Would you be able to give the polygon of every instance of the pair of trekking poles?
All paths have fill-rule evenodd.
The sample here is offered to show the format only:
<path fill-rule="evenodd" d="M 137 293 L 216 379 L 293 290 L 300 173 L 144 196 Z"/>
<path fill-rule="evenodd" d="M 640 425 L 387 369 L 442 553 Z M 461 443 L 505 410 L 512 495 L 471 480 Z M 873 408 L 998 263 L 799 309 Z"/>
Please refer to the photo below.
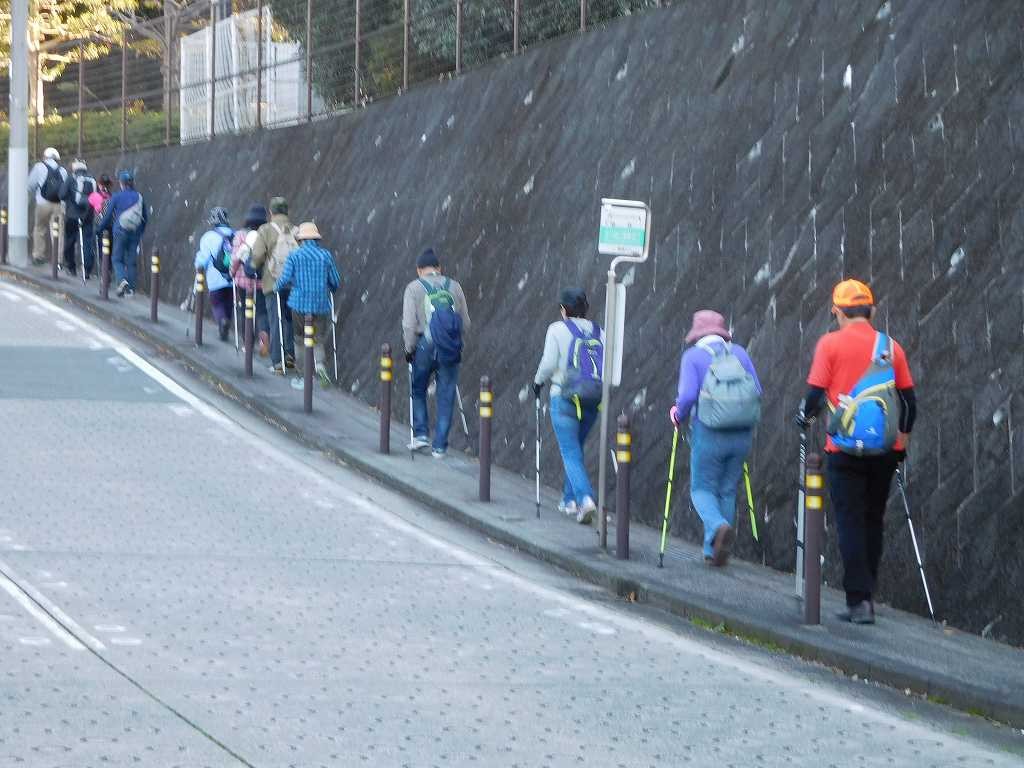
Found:
<path fill-rule="evenodd" d="M 275 291 L 275 297 L 277 304 L 277 319 L 279 331 L 279 337 L 281 368 L 282 375 L 286 375 L 287 369 L 286 362 L 283 323 L 283 307 L 280 294 Z M 329 294 L 332 332 L 333 369 L 335 382 L 338 383 L 338 356 L 336 326 L 337 322 L 337 314 L 333 294 Z M 232 287 L 234 295 L 235 310 L 234 315 L 234 327 L 236 355 L 239 351 L 238 307 L 239 307 L 237 286 L 233 283 Z"/>
<path fill-rule="evenodd" d="M 660 542 L 658 567 L 663 568 L 664 557 L 671 515 L 671 502 L 675 471 L 676 458 L 680 434 L 680 426 L 674 426 L 667 481 L 665 501 L 663 513 L 663 522 Z M 743 466 L 743 476 L 750 520 L 752 537 L 759 542 L 759 537 L 756 519 L 756 509 L 754 503 L 748 463 L 744 461 Z"/>
<path fill-rule="evenodd" d="M 413 366 L 411 362 L 407 364 L 409 383 L 409 418 L 410 446 L 415 438 L 413 422 L 413 394 L 412 390 L 413 374 Z M 459 386 L 456 383 L 456 398 L 463 430 L 465 435 L 469 439 L 470 435 L 462 398 Z M 410 458 L 414 460 L 415 450 L 410 447 Z"/>

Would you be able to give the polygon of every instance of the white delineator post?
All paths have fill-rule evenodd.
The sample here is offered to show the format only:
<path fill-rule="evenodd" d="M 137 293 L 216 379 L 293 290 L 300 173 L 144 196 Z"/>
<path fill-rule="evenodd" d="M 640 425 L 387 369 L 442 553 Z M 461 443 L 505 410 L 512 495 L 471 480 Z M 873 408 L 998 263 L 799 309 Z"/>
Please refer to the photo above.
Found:
<path fill-rule="evenodd" d="M 597 505 L 599 542 L 602 549 L 607 549 L 607 512 L 605 508 L 608 444 L 608 431 L 611 387 L 620 385 L 624 334 L 620 332 L 624 327 L 624 291 L 621 296 L 623 306 L 619 306 L 620 297 L 615 270 L 619 263 L 643 263 L 648 259 L 651 227 L 651 214 L 648 205 L 642 202 L 602 198 L 601 203 L 601 221 L 599 235 L 599 254 L 614 256 L 609 266 L 606 293 L 600 443 Z"/>
<path fill-rule="evenodd" d="M 8 235 L 9 241 L 8 259 L 11 264 L 24 267 L 29 265 L 28 240 L 28 198 L 27 183 L 29 159 L 28 154 L 28 0 L 11 0 L 11 26 L 10 99 L 9 110 L 10 130 L 8 156 L 8 204 L 9 218 Z"/>

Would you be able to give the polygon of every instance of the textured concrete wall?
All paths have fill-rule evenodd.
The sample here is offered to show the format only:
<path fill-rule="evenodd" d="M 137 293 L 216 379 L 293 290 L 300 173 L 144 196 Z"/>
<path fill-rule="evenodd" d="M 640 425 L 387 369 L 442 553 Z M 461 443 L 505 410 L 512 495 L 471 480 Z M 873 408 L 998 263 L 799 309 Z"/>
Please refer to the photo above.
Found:
<path fill-rule="evenodd" d="M 710 306 L 725 312 L 760 368 L 768 399 L 752 462 L 763 533 L 761 548 L 742 535 L 740 553 L 780 568 L 792 568 L 797 437 L 790 423 L 815 340 L 830 327 L 827 306 L 831 285 L 846 274 L 869 280 L 879 296 L 879 322 L 908 348 L 922 410 L 909 461 L 910 495 L 940 614 L 961 626 L 1024 643 L 1024 384 L 1024 235 L 1022 155 L 1024 5 L 1016 0 L 805 0 L 790 2 L 700 0 L 645 14 L 328 122 L 130 157 L 157 211 L 148 235 L 164 245 L 172 290 L 183 295 L 190 281 L 187 242 L 208 206 L 222 203 L 238 214 L 252 200 L 285 193 L 300 217 L 315 216 L 336 251 L 344 279 L 342 310 L 343 385 L 371 403 L 375 400 L 376 351 L 383 340 L 399 341 L 400 299 L 416 252 L 432 244 L 466 288 L 476 323 L 469 340 L 462 387 L 471 403 L 477 377 L 487 372 L 497 382 L 496 460 L 525 473 L 532 471 L 532 406 L 517 399 L 532 373 L 560 286 L 581 283 L 603 307 L 604 261 L 594 255 L 599 197 L 641 198 L 653 205 L 655 237 L 651 260 L 631 275 L 625 384 L 613 407 L 632 411 L 637 437 L 633 513 L 650 522 L 659 515 L 670 432 L 664 417 L 673 395 L 680 344 L 691 311 Z M 893 498 L 881 590 L 883 598 L 919 612 L 925 608 L 902 511 Z M 673 529 L 693 540 L 699 525 L 682 502 Z M 546 478 L 554 485 L 558 463 L 551 437 L 545 448 Z M 835 540 L 828 544 L 827 578 L 838 582 Z"/>

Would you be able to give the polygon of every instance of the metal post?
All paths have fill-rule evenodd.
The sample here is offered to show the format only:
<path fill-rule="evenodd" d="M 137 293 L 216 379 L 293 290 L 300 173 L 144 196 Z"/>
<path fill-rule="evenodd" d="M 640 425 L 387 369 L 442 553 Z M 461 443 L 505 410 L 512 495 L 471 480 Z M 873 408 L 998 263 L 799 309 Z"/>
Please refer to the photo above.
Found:
<path fill-rule="evenodd" d="M 632 450 L 632 441 L 629 418 L 624 412 L 618 418 L 617 424 L 618 428 L 616 439 L 616 461 L 618 469 L 616 479 L 616 559 L 629 560 L 630 493 L 630 474 Z"/>
<path fill-rule="evenodd" d="M 262 128 L 263 72 L 264 41 L 263 38 L 263 0 L 258 0 L 257 5 L 257 32 L 256 36 L 257 42 L 256 85 L 256 107 L 255 124 L 257 129 Z"/>
<path fill-rule="evenodd" d="M 195 307 L 195 329 L 194 333 L 196 346 L 202 346 L 203 342 L 203 317 L 205 310 L 205 275 L 202 268 L 197 268 L 196 273 L 195 290 L 196 294 Z"/>
<path fill-rule="evenodd" d="M 490 491 L 491 481 L 491 454 L 493 403 L 493 390 L 489 377 L 483 376 L 480 381 L 479 418 L 479 499 L 488 503 L 491 499 Z"/>
<path fill-rule="evenodd" d="M 463 15 L 463 0 L 455 0 L 456 4 L 456 37 L 455 70 L 457 75 L 461 73 L 462 69 Z"/>
<path fill-rule="evenodd" d="M 313 46 L 312 35 L 312 0 L 306 0 L 306 56 L 305 63 L 307 110 L 307 122 L 311 122 L 313 109 L 313 92 L 312 59 Z"/>
<path fill-rule="evenodd" d="M 210 5 L 210 106 L 210 139 L 215 138 L 216 132 L 215 122 L 216 110 L 216 57 L 217 53 L 216 26 L 216 3 L 211 0 Z"/>
<path fill-rule="evenodd" d="M 582 32 L 586 31 L 587 27 L 587 11 L 588 9 L 587 0 L 580 0 L 580 31 Z"/>
<path fill-rule="evenodd" d="M 174 62 L 174 52 L 177 41 L 172 39 L 172 32 L 171 15 L 164 15 L 164 34 L 167 45 L 161 54 L 165 57 L 164 68 L 166 75 L 163 82 L 164 94 L 163 105 L 165 105 L 164 122 L 164 140 L 165 146 L 169 146 L 171 142 L 171 114 L 173 107 L 173 81 L 175 69 Z M 122 47 L 125 47 L 126 37 L 122 42 Z"/>
<path fill-rule="evenodd" d="M 27 187 L 27 177 L 29 164 L 28 145 L 28 0 L 10 0 L 11 34 L 9 72 L 9 111 L 10 131 L 7 158 L 7 197 L 10 220 L 7 235 L 9 242 L 6 246 L 11 263 L 17 266 L 28 266 L 30 262 L 28 248 L 28 217 L 29 203 Z"/>
<path fill-rule="evenodd" d="M 521 5 L 521 0 L 513 0 L 513 51 L 514 55 L 518 55 L 520 51 L 520 27 Z"/>
<path fill-rule="evenodd" d="M 383 454 L 389 454 L 390 448 L 391 402 L 393 371 L 393 363 L 390 344 L 384 343 L 381 348 L 380 365 L 381 397 L 380 406 L 380 422 L 379 451 Z"/>
<path fill-rule="evenodd" d="M 109 300 L 111 246 L 110 235 L 109 231 L 103 231 L 101 234 L 101 271 L 100 290 L 101 298 L 105 300 Z"/>
<path fill-rule="evenodd" d="M 0 207 L 0 264 L 7 265 L 8 249 L 8 215 L 6 207 Z"/>
<path fill-rule="evenodd" d="M 804 623 L 810 625 L 820 624 L 821 556 L 824 532 L 824 517 L 823 500 L 824 478 L 822 472 L 822 459 L 817 453 L 807 456 L 805 482 L 806 489 L 805 502 L 805 575 Z"/>
<path fill-rule="evenodd" d="M 611 367 L 607 362 L 614 360 L 616 297 L 616 277 L 613 265 L 608 272 L 605 318 L 604 350 L 605 370 L 602 385 L 602 405 L 601 410 L 597 514 L 598 520 L 599 543 L 602 550 L 607 548 L 606 484 L 608 443 L 608 415 L 610 408 L 611 380 Z"/>
<path fill-rule="evenodd" d="M 410 0 L 404 0 L 403 44 L 403 92 L 408 90 L 409 61 L 410 43 L 410 19 L 411 13 Z"/>
<path fill-rule="evenodd" d="M 127 32 L 122 36 L 121 55 L 121 120 L 120 143 L 121 151 L 124 152 L 127 145 L 127 124 L 128 120 L 127 87 Z M 169 144 L 169 122 L 165 127 L 165 140 Z M 164 121 L 169 120 L 169 109 Z"/>
<path fill-rule="evenodd" d="M 51 276 L 53 280 L 58 280 L 58 275 L 60 252 L 59 243 L 61 226 L 60 217 L 54 217 L 50 219 L 50 235 L 51 257 Z"/>
<path fill-rule="evenodd" d="M 311 413 L 313 400 L 313 374 L 315 365 L 314 358 L 314 347 L 315 343 L 313 317 L 307 313 L 304 317 L 304 355 L 303 374 L 304 382 L 303 409 L 305 413 Z"/>
<path fill-rule="evenodd" d="M 244 345 L 245 349 L 244 360 L 244 372 L 246 377 L 253 377 L 253 371 L 254 343 L 255 331 L 255 304 L 254 289 L 251 287 L 246 289 L 245 303 L 244 307 Z"/>
<path fill-rule="evenodd" d="M 80 158 L 83 152 L 84 134 L 84 64 L 85 57 L 84 41 L 80 40 L 78 47 L 79 60 L 78 65 L 78 81 L 77 85 L 78 109 L 77 153 Z"/>
<path fill-rule="evenodd" d="M 159 249 L 154 249 L 151 260 L 150 299 L 150 318 L 153 323 L 158 323 L 158 309 L 160 286 L 160 260 Z"/>
<path fill-rule="evenodd" d="M 358 106 L 360 101 L 360 48 L 361 26 L 361 0 L 355 0 L 355 29 L 354 40 L 355 44 L 354 59 L 354 77 L 353 106 Z"/>

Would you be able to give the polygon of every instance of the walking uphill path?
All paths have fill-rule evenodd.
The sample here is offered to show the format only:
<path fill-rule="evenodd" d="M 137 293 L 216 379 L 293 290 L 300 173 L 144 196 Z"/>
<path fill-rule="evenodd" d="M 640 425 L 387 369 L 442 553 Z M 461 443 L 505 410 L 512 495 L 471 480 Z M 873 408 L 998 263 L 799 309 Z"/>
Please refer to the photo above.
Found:
<path fill-rule="evenodd" d="M 725 570 L 706 567 L 699 547 L 673 539 L 663 570 L 657 568 L 658 531 L 637 523 L 631 527 L 631 560 L 621 561 L 614 557 L 614 520 L 609 525 L 609 553 L 600 551 L 593 528 L 578 525 L 555 512 L 558 497 L 552 489 L 543 489 L 540 520 L 535 517 L 533 481 L 495 467 L 492 471 L 492 503 L 479 503 L 477 462 L 454 451 L 443 463 L 423 454 L 412 461 L 405 448 L 408 427 L 393 424 L 390 456 L 378 453 L 379 412 L 338 389 L 315 387 L 313 415 L 303 414 L 301 392 L 267 370 L 266 358 L 255 357 L 253 379 L 244 378 L 242 360 L 232 345 L 219 342 L 214 325 L 208 321 L 204 329 L 205 345 L 198 349 L 186 331 L 195 321 L 175 305 L 161 304 L 159 324 L 149 322 L 149 299 L 141 295 L 127 300 L 101 300 L 95 278 L 86 287 L 68 275 L 54 283 L 43 270 L 0 267 L 0 287 L 15 283 L 74 305 L 130 333 L 305 445 L 322 452 L 486 536 L 555 565 L 626 598 L 644 602 L 740 637 L 834 667 L 848 674 L 895 687 L 1024 729 L 1024 652 L 881 605 L 876 627 L 860 627 L 843 623 L 833 617 L 843 606 L 842 594 L 826 587 L 822 593 L 822 626 L 801 625 L 802 606 L 793 596 L 793 576 L 736 560 Z M 399 371 L 393 396 L 403 397 L 403 374 Z M 471 408 L 477 398 L 469 396 L 465 404 Z"/>

